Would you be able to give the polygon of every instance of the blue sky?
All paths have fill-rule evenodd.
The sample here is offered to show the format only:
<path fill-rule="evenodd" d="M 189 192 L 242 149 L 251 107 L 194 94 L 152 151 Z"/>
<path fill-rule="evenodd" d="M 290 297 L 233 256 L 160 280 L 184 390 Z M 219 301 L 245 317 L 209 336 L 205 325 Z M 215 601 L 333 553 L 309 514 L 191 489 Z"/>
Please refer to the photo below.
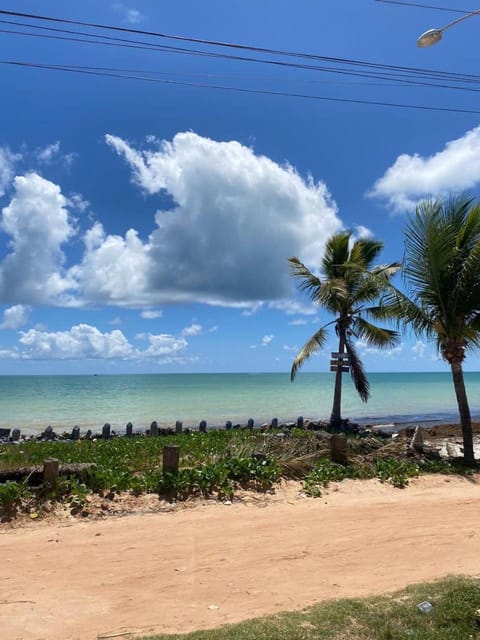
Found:
<path fill-rule="evenodd" d="M 420 198 L 467 190 L 478 197 L 480 181 L 480 114 L 402 108 L 231 91 L 1 64 L 0 180 L 0 373 L 68 373 L 289 371 L 295 352 L 327 317 L 296 292 L 288 271 L 287 257 L 297 255 L 312 268 L 318 267 L 327 236 L 345 227 L 372 234 L 384 242 L 383 262 L 402 259 L 404 222 Z M 416 37 L 430 27 L 443 25 L 460 14 L 366 0 L 295 0 L 216 0 L 145 0 L 66 3 L 44 0 L 40 10 L 43 15 L 281 50 L 462 74 L 477 74 L 479 18 L 470 19 L 446 32 L 443 42 L 429 49 L 416 48 Z M 480 111 L 475 92 L 407 83 L 261 63 L 2 33 L 0 39 L 1 61 L 130 70 L 144 78 L 356 100 Z M 431 345 L 406 334 L 397 350 L 380 354 L 358 344 L 368 371 L 446 370 Z M 83 28 L 1 16 L 29 26 L 1 24 L 0 29 L 66 37 L 62 33 L 35 29 L 32 25 L 78 30 Z M 225 53 L 220 48 L 104 31 L 106 35 Z M 0 9 L 39 14 L 37 1 L 4 0 Z M 321 353 L 304 370 L 327 371 L 329 354 Z M 226 50 L 230 54 L 302 63 L 301 59 Z M 479 370 L 478 355 L 469 357 L 465 369 Z M 441 7 L 457 7 L 451 0 L 443 0 Z M 327 351 L 336 347 L 333 334 Z"/>

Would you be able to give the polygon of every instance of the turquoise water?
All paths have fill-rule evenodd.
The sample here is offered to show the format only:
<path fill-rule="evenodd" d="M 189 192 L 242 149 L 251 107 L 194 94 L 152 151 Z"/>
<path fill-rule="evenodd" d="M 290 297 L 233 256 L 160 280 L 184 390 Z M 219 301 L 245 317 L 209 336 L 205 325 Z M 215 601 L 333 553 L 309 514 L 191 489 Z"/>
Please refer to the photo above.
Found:
<path fill-rule="evenodd" d="M 205 419 L 209 425 L 223 425 L 227 419 L 244 425 L 251 416 L 257 425 L 276 417 L 281 421 L 293 420 L 300 415 L 310 419 L 329 419 L 333 392 L 333 373 L 303 373 L 291 384 L 288 374 L 272 374 L 187 374 L 68 376 L 0 376 L 0 427 L 19 427 L 25 432 L 39 432 L 49 425 L 60 431 L 78 425 L 83 429 L 90 428 L 98 429 L 106 422 L 123 431 L 125 424 L 131 421 L 136 429 L 146 428 L 155 419 L 161 426 L 171 426 L 180 419 L 185 426 L 198 426 L 199 421 Z M 370 373 L 371 398 L 366 405 L 360 401 L 349 378 L 345 375 L 342 407 L 343 417 L 362 422 L 401 422 L 451 419 L 456 417 L 456 403 L 450 373 Z M 472 415 L 480 416 L 480 373 L 465 373 Z"/>

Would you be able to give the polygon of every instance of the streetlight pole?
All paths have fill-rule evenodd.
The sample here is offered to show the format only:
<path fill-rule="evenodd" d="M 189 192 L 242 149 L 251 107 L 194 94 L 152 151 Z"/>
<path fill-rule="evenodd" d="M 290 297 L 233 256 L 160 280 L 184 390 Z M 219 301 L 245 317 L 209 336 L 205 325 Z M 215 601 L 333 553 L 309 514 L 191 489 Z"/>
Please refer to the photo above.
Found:
<path fill-rule="evenodd" d="M 417 41 L 417 46 L 421 48 L 425 48 L 433 45 L 439 42 L 442 38 L 443 32 L 447 29 L 475 15 L 480 15 L 480 9 L 478 9 L 458 18 L 444 26 L 440 28 L 429 29 L 420 36 Z"/>

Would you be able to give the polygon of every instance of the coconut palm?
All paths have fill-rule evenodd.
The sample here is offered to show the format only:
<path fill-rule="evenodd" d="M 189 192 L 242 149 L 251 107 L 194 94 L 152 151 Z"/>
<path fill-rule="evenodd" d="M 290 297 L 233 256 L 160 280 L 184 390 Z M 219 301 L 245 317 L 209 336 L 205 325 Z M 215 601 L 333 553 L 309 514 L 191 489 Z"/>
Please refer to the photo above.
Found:
<path fill-rule="evenodd" d="M 450 365 L 462 429 L 465 464 L 474 464 L 473 436 L 470 411 L 465 386 L 462 364 L 468 351 L 480 346 L 480 206 L 469 196 L 458 196 L 443 200 L 427 201 L 420 204 L 409 221 L 405 234 L 405 252 L 403 272 L 407 294 L 392 292 L 384 299 L 386 315 L 391 315 L 396 304 L 396 312 L 406 326 L 410 327 L 418 336 L 422 335 L 435 340 L 440 355 Z"/>
<path fill-rule="evenodd" d="M 367 402 L 369 395 L 369 384 L 354 341 L 358 339 L 372 347 L 379 348 L 392 347 L 398 342 L 399 334 L 395 331 L 377 326 L 368 321 L 368 317 L 375 318 L 379 308 L 375 304 L 382 292 L 389 284 L 391 278 L 400 268 L 399 264 L 372 266 L 383 246 L 381 242 L 371 239 L 354 239 L 351 231 L 344 231 L 334 235 L 327 241 L 320 275 L 315 275 L 296 257 L 290 258 L 292 276 L 301 279 L 300 289 L 309 293 L 311 301 L 335 316 L 333 320 L 322 326 L 306 343 L 295 358 L 291 370 L 291 380 L 293 381 L 298 370 L 311 355 L 323 348 L 327 339 L 329 326 L 334 326 L 338 341 L 338 353 L 347 355 L 351 376 L 357 391 L 363 401 Z M 333 405 L 330 422 L 332 427 L 338 428 L 341 424 L 342 367 L 338 367 L 336 372 Z"/>

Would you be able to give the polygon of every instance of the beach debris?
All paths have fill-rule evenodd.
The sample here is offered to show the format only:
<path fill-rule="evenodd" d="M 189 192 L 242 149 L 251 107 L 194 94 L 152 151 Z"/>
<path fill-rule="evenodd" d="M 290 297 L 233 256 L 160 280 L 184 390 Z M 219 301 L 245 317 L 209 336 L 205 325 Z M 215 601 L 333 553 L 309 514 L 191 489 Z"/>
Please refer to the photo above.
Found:
<path fill-rule="evenodd" d="M 226 430 L 231 430 L 232 428 L 232 422 L 229 420 L 228 420 L 225 425 Z"/>
<path fill-rule="evenodd" d="M 159 431 L 158 424 L 156 421 L 153 421 L 150 426 L 150 435 L 153 436 L 157 436 L 159 435 Z"/>
<path fill-rule="evenodd" d="M 297 419 L 296 424 L 297 428 L 302 429 L 304 428 L 304 420 L 303 416 L 299 416 Z"/>
<path fill-rule="evenodd" d="M 202 420 L 199 424 L 199 431 L 203 433 L 206 433 L 207 431 L 207 422 L 204 420 Z"/>
<path fill-rule="evenodd" d="M 182 433 L 183 429 L 183 425 L 182 422 L 177 420 L 175 426 L 175 433 L 180 434 L 178 433 Z"/>
<path fill-rule="evenodd" d="M 457 457 L 459 455 L 456 444 L 453 443 L 448 441 L 446 444 L 446 452 L 448 456 L 448 457 L 453 458 Z"/>
<path fill-rule="evenodd" d="M 431 612 L 433 608 L 433 605 L 428 601 L 424 601 L 418 604 L 417 603 L 417 607 L 422 613 L 426 614 Z"/>
<path fill-rule="evenodd" d="M 127 437 L 131 437 L 133 434 L 133 424 L 130 422 L 128 422 L 126 426 L 126 435 Z"/>
<path fill-rule="evenodd" d="M 341 464 L 345 464 L 348 462 L 347 447 L 347 439 L 345 434 L 333 434 L 330 440 L 330 455 L 331 461 L 337 463 Z"/>
<path fill-rule="evenodd" d="M 111 436 L 111 426 L 109 423 L 105 423 L 103 426 L 102 431 L 102 438 L 105 439 L 109 439 Z"/>
<path fill-rule="evenodd" d="M 278 417 L 277 419 L 276 417 L 272 419 L 271 422 L 270 426 L 273 428 L 278 428 Z"/>
<path fill-rule="evenodd" d="M 411 450 L 422 452 L 424 445 L 424 436 L 422 427 L 418 424 L 415 429 L 414 434 L 411 441 L 409 446 Z"/>
<path fill-rule="evenodd" d="M 254 427 L 254 420 L 253 418 L 249 418 L 247 424 L 247 428 L 249 429 L 253 429 Z"/>

